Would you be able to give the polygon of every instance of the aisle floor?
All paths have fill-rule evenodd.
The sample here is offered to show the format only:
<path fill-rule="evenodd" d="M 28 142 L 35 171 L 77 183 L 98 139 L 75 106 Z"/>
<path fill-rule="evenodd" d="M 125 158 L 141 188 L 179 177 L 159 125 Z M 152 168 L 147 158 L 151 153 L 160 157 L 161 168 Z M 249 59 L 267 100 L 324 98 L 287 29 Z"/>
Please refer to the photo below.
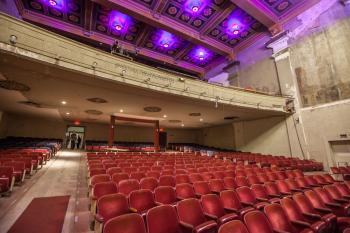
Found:
<path fill-rule="evenodd" d="M 71 151 L 61 151 L 29 179 L 25 179 L 23 184 L 15 187 L 12 193 L 9 197 L 0 197 L 0 233 L 6 233 L 8 230 L 29 204 L 33 198 L 53 196 L 70 195 L 70 199 L 66 215 L 62 232 L 72 233 L 93 232 L 89 230 L 90 214 L 88 207 L 89 200 L 87 196 L 86 163 L 85 152 Z"/>

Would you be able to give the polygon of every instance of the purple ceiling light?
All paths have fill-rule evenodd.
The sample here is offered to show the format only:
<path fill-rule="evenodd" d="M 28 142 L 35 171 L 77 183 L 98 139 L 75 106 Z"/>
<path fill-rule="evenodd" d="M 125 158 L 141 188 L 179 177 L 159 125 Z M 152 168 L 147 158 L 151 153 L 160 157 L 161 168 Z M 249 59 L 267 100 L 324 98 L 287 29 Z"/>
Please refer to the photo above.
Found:
<path fill-rule="evenodd" d="M 204 61 L 205 60 L 211 55 L 209 50 L 206 49 L 202 47 L 199 47 L 195 48 L 193 53 L 192 56 L 196 59 L 200 61 Z"/>
<path fill-rule="evenodd" d="M 159 34 L 159 38 L 157 42 L 159 45 L 165 48 L 171 48 L 175 41 L 176 41 L 176 37 L 172 34 L 168 32 L 161 30 L 157 33 Z"/>
<path fill-rule="evenodd" d="M 119 31 L 125 32 L 126 31 L 129 24 L 130 24 L 131 18 L 128 16 L 117 11 L 112 11 L 110 17 L 110 21 L 111 25 L 114 30 Z"/>
<path fill-rule="evenodd" d="M 238 35 L 242 29 L 243 28 L 243 24 L 236 18 L 234 17 L 232 17 L 228 19 L 227 26 L 227 33 L 233 35 L 231 34 L 235 35 Z"/>
<path fill-rule="evenodd" d="M 62 7 L 63 9 L 64 4 L 64 0 L 47 0 L 47 3 L 45 3 L 52 7 L 61 9 Z"/>
<path fill-rule="evenodd" d="M 187 0 L 187 3 L 186 1 L 185 6 L 186 10 L 194 14 L 196 14 L 200 12 L 204 7 L 206 5 L 205 1 L 207 0 Z"/>

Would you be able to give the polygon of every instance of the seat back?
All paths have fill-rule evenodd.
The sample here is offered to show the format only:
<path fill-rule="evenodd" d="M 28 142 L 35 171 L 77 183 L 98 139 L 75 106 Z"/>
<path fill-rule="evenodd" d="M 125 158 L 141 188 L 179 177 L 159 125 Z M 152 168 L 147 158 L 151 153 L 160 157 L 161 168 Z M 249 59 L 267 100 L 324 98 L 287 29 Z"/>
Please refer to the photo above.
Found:
<path fill-rule="evenodd" d="M 147 226 L 147 232 L 150 233 L 181 233 L 179 222 L 175 208 L 169 205 L 164 205 L 156 207 L 155 207 L 151 209 L 147 212 L 146 218 Z"/>
<path fill-rule="evenodd" d="M 123 172 L 121 173 L 114 173 L 111 178 L 112 178 L 112 182 L 113 181 L 117 184 L 119 184 L 120 181 L 129 179 L 129 175 L 127 173 L 123 173 Z"/>
<path fill-rule="evenodd" d="M 251 185 L 255 184 L 259 184 L 260 182 L 257 176 L 253 175 L 249 175 L 247 179 L 248 179 L 248 183 Z"/>
<path fill-rule="evenodd" d="M 224 208 L 233 209 L 239 210 L 243 208 L 241 203 L 236 192 L 233 190 L 225 190 L 220 193 L 220 197 L 221 201 L 223 204 Z"/>
<path fill-rule="evenodd" d="M 210 188 L 208 182 L 204 181 L 199 181 L 201 182 L 197 182 L 193 183 L 193 186 L 196 194 L 201 195 L 209 194 L 211 193 Z"/>
<path fill-rule="evenodd" d="M 311 190 L 308 190 L 304 192 L 304 194 L 308 199 L 314 208 L 326 208 L 325 204 L 324 203 L 320 197 L 319 197 L 315 191 Z"/>
<path fill-rule="evenodd" d="M 150 171 L 146 173 L 146 177 L 152 177 L 158 179 L 159 179 L 160 175 L 160 172 L 158 171 Z"/>
<path fill-rule="evenodd" d="M 248 187 L 250 186 L 246 177 L 242 176 L 237 176 L 235 179 L 235 181 L 237 185 L 237 187 L 241 187 L 245 186 Z"/>
<path fill-rule="evenodd" d="M 200 181 L 204 181 L 204 180 L 200 174 L 198 173 L 193 173 L 189 175 L 189 176 L 191 183 L 199 182 Z"/>
<path fill-rule="evenodd" d="M 246 225 L 249 232 L 252 233 L 273 233 L 272 227 L 265 215 L 261 212 L 257 211 L 251 211 L 244 216 L 244 221 Z"/>
<path fill-rule="evenodd" d="M 350 190 L 345 183 L 335 183 L 334 186 L 339 192 L 340 194 L 344 196 L 345 195 L 350 195 Z"/>
<path fill-rule="evenodd" d="M 218 195 L 212 194 L 209 194 L 201 196 L 201 201 L 204 212 L 215 216 L 219 218 L 220 217 L 221 217 L 226 214 L 225 213 L 224 207 Z"/>
<path fill-rule="evenodd" d="M 172 204 L 176 202 L 177 201 L 176 194 L 176 193 L 173 187 L 169 186 L 158 186 L 154 191 L 155 201 L 162 204 Z"/>
<path fill-rule="evenodd" d="M 138 213 L 145 211 L 152 208 L 156 206 L 156 205 L 152 191 L 146 189 L 142 189 L 140 190 L 136 190 L 131 192 L 129 196 L 129 203 L 131 208 L 136 209 Z"/>
<path fill-rule="evenodd" d="M 154 191 L 154 190 L 158 185 L 158 180 L 156 178 L 152 177 L 144 177 L 146 178 L 142 178 L 140 182 L 140 188 L 143 189 L 150 189 L 148 190 Z"/>
<path fill-rule="evenodd" d="M 176 184 L 174 176 L 170 175 L 163 175 L 165 176 L 161 176 L 159 177 L 159 181 L 158 185 L 161 186 L 168 186 L 175 187 Z"/>
<path fill-rule="evenodd" d="M 98 183 L 111 181 L 111 177 L 107 174 L 101 174 L 99 175 L 93 175 L 95 176 L 91 177 L 90 182 L 91 186 L 93 186 Z"/>
<path fill-rule="evenodd" d="M 213 179 L 209 181 L 209 185 L 210 189 L 212 192 L 216 192 L 218 193 L 224 190 L 225 190 L 225 186 L 224 185 L 223 180 L 219 179 Z"/>
<path fill-rule="evenodd" d="M 282 198 L 280 202 L 283 209 L 287 216 L 290 221 L 293 220 L 299 220 L 303 221 L 304 219 L 299 208 L 295 202 L 295 201 L 289 198 Z"/>
<path fill-rule="evenodd" d="M 306 196 L 300 193 L 299 194 L 295 194 L 293 195 L 293 199 L 303 214 L 304 213 L 315 213 L 315 211 L 311 203 Z"/>
<path fill-rule="evenodd" d="M 135 179 L 139 181 L 146 176 L 145 173 L 141 172 L 132 172 L 130 175 L 130 179 Z"/>
<path fill-rule="evenodd" d="M 288 193 L 292 192 L 291 191 L 286 182 L 287 181 L 281 180 L 277 180 L 276 183 L 277 187 L 280 192 Z"/>
<path fill-rule="evenodd" d="M 113 218 L 106 222 L 104 226 L 103 231 L 105 233 L 146 233 L 146 230 L 143 218 L 140 215 L 133 213 L 129 214 L 127 214 L 117 217 Z"/>
<path fill-rule="evenodd" d="M 92 195 L 94 199 L 98 199 L 104 195 L 117 193 L 118 191 L 117 186 L 114 182 L 110 181 L 108 182 L 104 182 L 98 183 L 94 185 L 92 191 Z"/>
<path fill-rule="evenodd" d="M 180 221 L 187 223 L 195 227 L 205 222 L 206 220 L 205 216 L 204 216 L 202 208 L 200 203 L 198 199 L 190 198 L 192 199 L 188 199 L 178 202 L 177 205 L 177 210 L 178 216 Z"/>
<path fill-rule="evenodd" d="M 260 184 L 255 184 L 251 186 L 251 189 L 256 197 L 259 198 L 269 199 L 268 193 L 264 185 Z"/>
<path fill-rule="evenodd" d="M 237 189 L 236 188 L 236 192 L 241 202 L 250 203 L 254 204 L 257 201 L 255 196 L 253 192 L 250 188 L 243 186 L 245 187 L 241 187 Z"/>
<path fill-rule="evenodd" d="M 196 196 L 193 186 L 191 184 L 183 183 L 184 184 L 180 184 L 176 185 L 175 189 L 177 197 L 178 198 L 180 199 L 195 198 Z"/>
<path fill-rule="evenodd" d="M 181 175 L 176 175 L 175 178 L 176 184 L 189 183 L 191 183 L 190 180 L 189 176 L 186 174 L 179 174 Z"/>
<path fill-rule="evenodd" d="M 340 192 L 338 190 L 334 185 L 327 185 L 325 186 L 324 187 L 324 188 L 329 194 L 333 199 L 338 199 L 342 198 L 342 196 Z"/>
<path fill-rule="evenodd" d="M 233 177 L 225 177 L 223 180 L 225 189 L 234 190 L 236 187 L 237 189 L 237 184 L 235 182 L 235 178 Z"/>
<path fill-rule="evenodd" d="M 317 192 L 316 193 L 321 199 L 324 203 L 332 203 L 333 201 L 333 199 L 331 195 L 324 189 L 320 187 L 316 187 L 318 188 L 314 188 L 313 191 Z"/>
<path fill-rule="evenodd" d="M 287 216 L 283 210 L 283 208 L 278 204 L 271 204 L 264 207 L 264 212 L 272 226 L 273 229 L 287 232 L 293 232 L 294 230 L 292 225 Z"/>
<path fill-rule="evenodd" d="M 125 195 L 116 193 L 114 194 L 105 195 L 98 199 L 97 204 L 97 214 L 101 215 L 103 217 L 103 221 L 105 222 L 112 218 L 128 213 L 129 213 L 129 208 L 127 199 Z"/>
<path fill-rule="evenodd" d="M 129 193 L 135 190 L 139 190 L 140 189 L 140 185 L 138 181 L 139 180 L 133 179 L 129 179 L 127 180 L 123 180 L 118 183 L 118 191 L 123 194 L 125 195 L 129 195 Z"/>

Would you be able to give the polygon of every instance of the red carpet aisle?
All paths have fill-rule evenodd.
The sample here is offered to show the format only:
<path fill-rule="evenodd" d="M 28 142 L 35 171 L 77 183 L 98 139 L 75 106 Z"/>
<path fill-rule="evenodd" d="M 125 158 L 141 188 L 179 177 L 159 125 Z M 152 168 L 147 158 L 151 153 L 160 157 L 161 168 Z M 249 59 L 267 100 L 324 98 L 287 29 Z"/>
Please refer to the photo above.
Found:
<path fill-rule="evenodd" d="M 70 196 L 57 196 L 55 197 L 50 197 L 34 198 L 21 215 L 16 221 L 7 233 L 61 233 L 65 217 Z"/>

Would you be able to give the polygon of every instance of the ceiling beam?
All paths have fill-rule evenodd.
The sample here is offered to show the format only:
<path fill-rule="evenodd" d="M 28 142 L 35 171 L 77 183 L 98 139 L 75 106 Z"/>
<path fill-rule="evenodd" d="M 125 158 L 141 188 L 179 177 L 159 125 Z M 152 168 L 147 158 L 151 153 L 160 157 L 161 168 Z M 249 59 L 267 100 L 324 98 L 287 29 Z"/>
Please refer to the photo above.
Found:
<path fill-rule="evenodd" d="M 45 25 L 50 27 L 56 29 L 84 38 L 102 43 L 107 45 L 111 45 L 115 43 L 115 38 L 95 32 L 88 34 L 84 33 L 81 27 L 70 24 L 41 14 L 29 11 L 23 11 L 22 14 L 23 19 L 33 22 Z M 177 61 L 172 57 L 144 48 L 140 48 L 136 48 L 136 45 L 123 41 L 117 40 L 121 46 L 125 49 L 129 51 L 135 51 L 138 49 L 138 54 L 142 56 L 162 62 L 167 63 L 173 66 L 179 67 L 187 71 L 195 72 L 203 76 L 205 69 L 190 63 L 183 61 Z"/>
<path fill-rule="evenodd" d="M 232 4 L 233 3 L 245 11 L 268 28 L 269 28 L 273 26 L 278 23 L 278 17 L 267 7 L 259 0 L 231 0 Z"/>
<path fill-rule="evenodd" d="M 146 26 L 142 28 L 141 31 L 138 36 L 135 43 L 137 48 L 138 47 L 141 46 L 145 41 L 147 38 L 150 32 L 151 27 L 148 25 L 144 25 Z"/>
<path fill-rule="evenodd" d="M 129 0 L 92 0 L 96 3 L 120 10 L 124 13 L 129 15 L 152 26 L 157 28 L 161 28 L 169 32 L 179 36 L 189 41 L 203 46 L 219 54 L 224 55 L 229 55 L 234 50 L 230 47 L 214 39 L 204 35 L 202 36 L 198 31 L 183 24 L 175 20 L 168 17 L 162 17 L 160 14 L 159 17 L 154 16 L 150 10 L 146 7 L 133 1 Z"/>
<path fill-rule="evenodd" d="M 85 6 L 84 23 L 84 27 L 86 31 L 91 32 L 92 25 L 93 9 L 93 4 L 90 0 L 86 0 L 88 1 L 85 1 Z"/>
<path fill-rule="evenodd" d="M 231 4 L 226 8 L 222 11 L 223 12 L 217 14 L 212 20 L 210 20 L 207 24 L 200 32 L 201 35 L 209 33 L 209 32 L 227 17 L 231 14 L 231 12 L 237 7 L 233 4 Z"/>
<path fill-rule="evenodd" d="M 174 57 L 175 60 L 178 60 L 190 51 L 194 46 L 195 45 L 191 44 L 190 45 L 183 47 Z"/>

